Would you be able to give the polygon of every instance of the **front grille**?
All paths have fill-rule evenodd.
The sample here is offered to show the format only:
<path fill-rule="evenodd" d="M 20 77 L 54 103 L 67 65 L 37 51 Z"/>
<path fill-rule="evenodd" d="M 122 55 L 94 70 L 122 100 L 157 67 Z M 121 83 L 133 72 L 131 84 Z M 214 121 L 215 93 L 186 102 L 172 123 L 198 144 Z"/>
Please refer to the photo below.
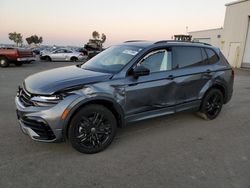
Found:
<path fill-rule="evenodd" d="M 25 89 L 21 88 L 20 89 L 19 94 L 19 98 L 23 105 L 27 107 L 29 106 L 33 106 L 35 104 L 31 101 L 31 97 L 32 97 L 30 93 L 28 93 Z"/>
<path fill-rule="evenodd" d="M 30 119 L 26 117 L 22 117 L 24 118 L 21 118 L 22 123 L 26 126 L 30 128 L 40 136 L 38 137 L 37 138 L 37 139 L 42 140 L 52 140 L 56 138 L 52 130 L 43 119 L 39 118 Z"/>

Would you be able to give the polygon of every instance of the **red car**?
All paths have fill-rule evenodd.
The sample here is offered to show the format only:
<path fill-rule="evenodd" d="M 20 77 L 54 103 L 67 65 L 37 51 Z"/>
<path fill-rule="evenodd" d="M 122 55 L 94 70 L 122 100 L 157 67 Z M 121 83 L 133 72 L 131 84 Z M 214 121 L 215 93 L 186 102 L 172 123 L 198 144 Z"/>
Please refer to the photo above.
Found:
<path fill-rule="evenodd" d="M 35 60 L 35 58 L 32 51 L 28 49 L 12 48 L 0 48 L 0 66 L 3 67 L 8 67 L 10 63 L 14 63 L 16 66 L 20 66 L 24 63 L 26 62 L 30 62 Z"/>

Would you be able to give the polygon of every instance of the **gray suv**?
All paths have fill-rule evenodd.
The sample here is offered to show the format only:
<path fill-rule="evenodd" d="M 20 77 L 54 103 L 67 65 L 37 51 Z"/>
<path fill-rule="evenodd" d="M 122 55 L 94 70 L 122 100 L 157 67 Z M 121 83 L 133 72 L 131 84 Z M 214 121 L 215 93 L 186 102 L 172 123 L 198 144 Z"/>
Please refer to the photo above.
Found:
<path fill-rule="evenodd" d="M 133 122 L 188 110 L 196 112 L 205 119 L 211 120 L 217 117 L 223 107 L 231 98 L 233 92 L 234 72 L 218 48 L 203 43 L 168 41 L 151 42 L 141 41 L 129 41 L 118 45 L 110 47 L 82 65 L 63 67 L 34 74 L 25 79 L 15 98 L 18 120 L 22 130 L 34 140 L 45 142 L 58 142 L 68 139 L 75 149 L 84 153 L 95 153 L 103 150 L 110 145 L 115 136 L 117 129 L 125 126 L 127 122 Z"/>

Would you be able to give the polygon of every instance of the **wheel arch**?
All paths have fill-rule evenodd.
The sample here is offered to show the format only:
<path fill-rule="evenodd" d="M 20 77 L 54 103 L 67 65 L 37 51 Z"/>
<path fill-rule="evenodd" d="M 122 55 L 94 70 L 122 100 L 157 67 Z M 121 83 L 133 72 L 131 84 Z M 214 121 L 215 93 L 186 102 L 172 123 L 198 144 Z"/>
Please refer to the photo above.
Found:
<path fill-rule="evenodd" d="M 215 83 L 209 87 L 209 88 L 204 94 L 202 98 L 204 98 L 208 92 L 212 89 L 217 89 L 221 91 L 223 95 L 223 102 L 225 103 L 227 100 L 227 95 L 226 90 L 227 92 L 226 87 L 221 83 L 217 82 Z"/>
<path fill-rule="evenodd" d="M 103 98 L 99 97 L 101 98 L 87 99 L 86 99 L 76 103 L 70 110 L 68 116 L 64 121 L 63 126 L 63 134 L 64 138 L 67 138 L 68 136 L 68 131 L 70 124 L 71 121 L 75 114 L 82 108 L 87 105 L 93 104 L 102 105 L 111 111 L 114 115 L 117 121 L 119 129 L 120 128 L 121 128 L 125 125 L 124 114 L 124 113 L 121 106 L 111 99 L 105 98 L 105 97 Z"/>
<path fill-rule="evenodd" d="M 0 58 L 2 58 L 2 57 L 7 59 L 8 60 L 10 59 L 8 57 L 4 55 L 0 55 Z"/>
<path fill-rule="evenodd" d="M 73 59 L 78 60 L 78 57 L 74 56 L 72 56 L 71 55 L 70 60 L 73 61 Z"/>
<path fill-rule="evenodd" d="M 44 55 L 43 58 L 45 59 L 49 58 L 50 60 L 51 61 L 52 61 L 52 57 L 49 55 Z"/>

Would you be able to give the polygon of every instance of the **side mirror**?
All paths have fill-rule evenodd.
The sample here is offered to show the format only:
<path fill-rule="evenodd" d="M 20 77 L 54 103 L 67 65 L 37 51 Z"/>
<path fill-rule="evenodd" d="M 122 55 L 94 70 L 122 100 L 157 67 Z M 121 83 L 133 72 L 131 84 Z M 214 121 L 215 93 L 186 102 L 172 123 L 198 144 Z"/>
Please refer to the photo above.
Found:
<path fill-rule="evenodd" d="M 138 66 L 134 68 L 132 72 L 132 75 L 136 78 L 141 77 L 139 76 L 144 76 L 149 75 L 150 71 L 149 69 L 143 66 Z"/>

